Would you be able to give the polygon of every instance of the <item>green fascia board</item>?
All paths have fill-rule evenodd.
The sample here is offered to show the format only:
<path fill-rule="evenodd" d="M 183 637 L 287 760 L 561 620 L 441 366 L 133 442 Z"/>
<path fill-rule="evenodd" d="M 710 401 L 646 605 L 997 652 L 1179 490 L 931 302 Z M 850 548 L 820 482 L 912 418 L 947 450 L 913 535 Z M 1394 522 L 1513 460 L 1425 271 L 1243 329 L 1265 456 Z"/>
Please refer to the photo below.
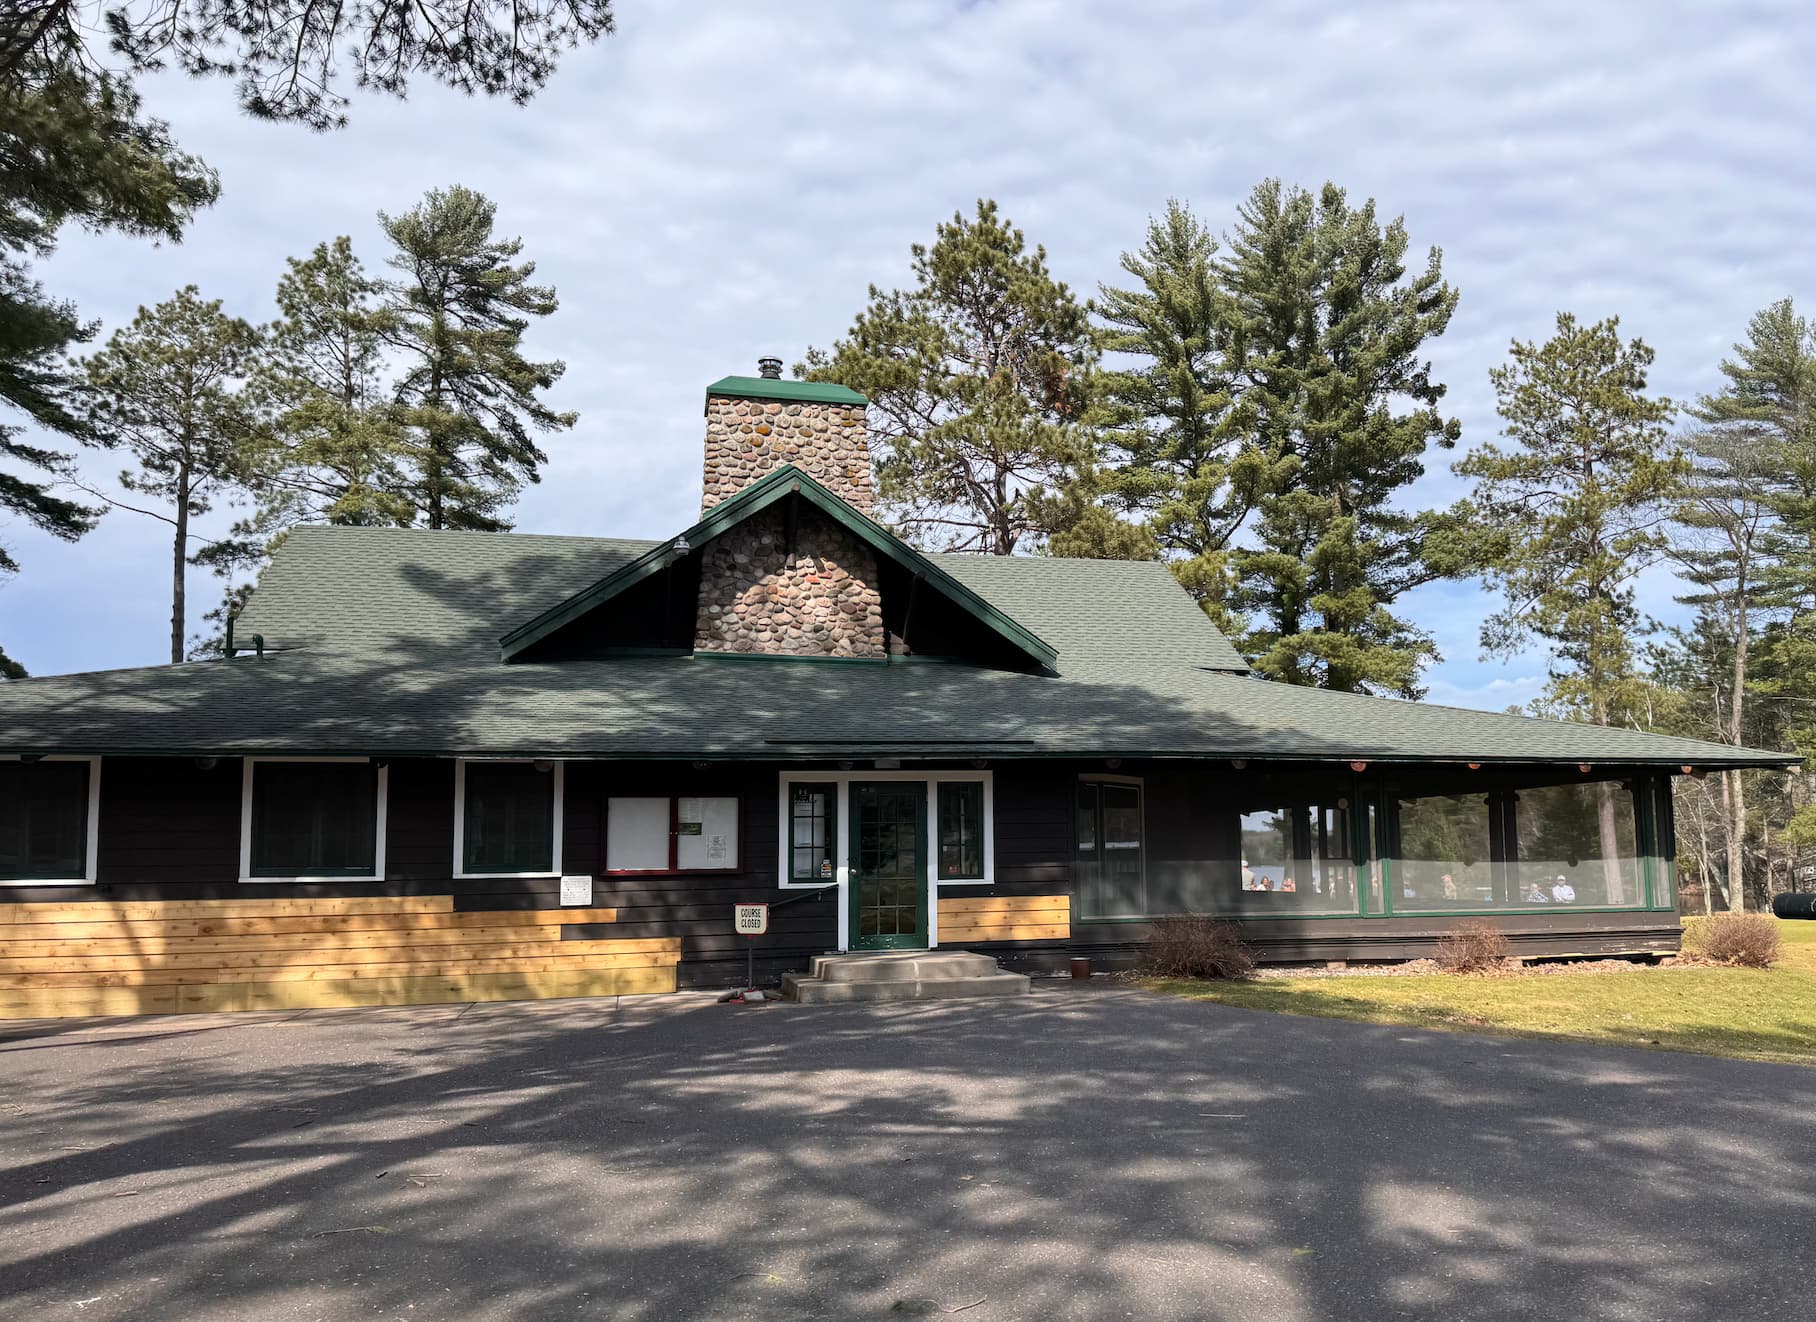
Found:
<path fill-rule="evenodd" d="M 698 523 L 677 537 L 657 546 L 583 590 L 501 637 L 502 659 L 509 661 L 543 639 L 671 563 L 676 542 L 683 540 L 695 548 L 792 494 L 800 495 L 857 538 L 940 592 L 1042 667 L 1051 670 L 1057 668 L 1057 650 L 957 580 L 939 566 L 792 465 L 784 465 L 708 510 Z"/>
<path fill-rule="evenodd" d="M 706 399 L 716 397 L 746 398 L 799 403 L 807 402 L 854 406 L 866 406 L 868 397 L 845 386 L 833 383 L 787 380 L 757 377 L 728 376 L 706 387 Z"/>

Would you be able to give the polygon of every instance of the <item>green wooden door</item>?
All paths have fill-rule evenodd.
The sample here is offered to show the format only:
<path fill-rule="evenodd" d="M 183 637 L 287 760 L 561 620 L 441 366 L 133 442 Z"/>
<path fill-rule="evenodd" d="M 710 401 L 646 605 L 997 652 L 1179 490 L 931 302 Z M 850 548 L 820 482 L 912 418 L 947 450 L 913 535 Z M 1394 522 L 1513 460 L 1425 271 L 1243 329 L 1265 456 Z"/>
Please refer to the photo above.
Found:
<path fill-rule="evenodd" d="M 850 906 L 851 950 L 917 949 L 927 946 L 926 784 L 917 782 L 854 782 L 850 787 L 851 895 Z"/>

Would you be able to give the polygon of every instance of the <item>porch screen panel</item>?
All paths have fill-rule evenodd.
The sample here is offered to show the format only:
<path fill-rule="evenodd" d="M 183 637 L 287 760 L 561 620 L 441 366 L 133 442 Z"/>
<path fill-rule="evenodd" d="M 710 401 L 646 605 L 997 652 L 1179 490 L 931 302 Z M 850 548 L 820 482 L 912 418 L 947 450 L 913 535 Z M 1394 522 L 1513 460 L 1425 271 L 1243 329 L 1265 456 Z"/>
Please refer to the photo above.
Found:
<path fill-rule="evenodd" d="M 1077 881 L 1082 918 L 1142 917 L 1148 914 L 1145 875 L 1145 850 L 1142 815 L 1142 792 L 1140 784 L 1103 781 L 1080 781 L 1077 790 Z"/>
<path fill-rule="evenodd" d="M 554 769 L 539 770 L 531 763 L 474 763 L 465 766 L 464 843 L 464 870 L 470 873 L 553 873 Z"/>
<path fill-rule="evenodd" d="M 1392 895 L 1394 908 L 1399 911 L 1472 910 L 1508 907 L 1505 869 L 1495 866 L 1493 841 L 1495 808 L 1486 794 L 1403 796 L 1396 798 L 1398 847 L 1393 855 Z"/>
<path fill-rule="evenodd" d="M 1517 845 L 1517 901 L 1521 907 L 1554 906 L 1610 907 L 1645 904 L 1646 897 L 1637 848 L 1635 806 L 1630 787 L 1619 782 L 1602 781 L 1520 790 L 1512 799 Z"/>
<path fill-rule="evenodd" d="M 80 880 L 86 877 L 87 829 L 90 764 L 86 762 L 46 762 L 0 762 L 0 880 Z"/>
<path fill-rule="evenodd" d="M 375 869 L 377 768 L 369 762 L 351 763 L 255 763 L 253 769 L 251 872 L 253 876 L 370 876 Z"/>
<path fill-rule="evenodd" d="M 1356 826 L 1348 796 L 1329 802 L 1301 801 L 1251 807 L 1240 814 L 1240 858 L 1234 892 L 1219 896 L 1214 911 L 1248 914 L 1354 913 L 1358 911 L 1358 870 L 1354 859 Z"/>

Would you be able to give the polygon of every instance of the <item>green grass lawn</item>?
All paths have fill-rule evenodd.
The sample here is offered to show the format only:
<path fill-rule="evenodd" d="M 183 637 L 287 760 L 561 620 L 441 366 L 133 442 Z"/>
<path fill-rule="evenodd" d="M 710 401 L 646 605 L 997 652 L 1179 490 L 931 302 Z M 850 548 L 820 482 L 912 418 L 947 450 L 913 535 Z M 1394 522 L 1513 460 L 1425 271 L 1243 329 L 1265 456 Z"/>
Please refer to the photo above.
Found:
<path fill-rule="evenodd" d="M 1231 982 L 1153 980 L 1145 984 L 1156 991 L 1240 1007 L 1351 1020 L 1674 1050 L 1764 1061 L 1816 1065 L 1816 920 L 1780 921 L 1785 959 L 1773 969 L 1667 968 L 1557 974 L 1521 978 L 1437 974 L 1388 977 L 1300 977 Z"/>

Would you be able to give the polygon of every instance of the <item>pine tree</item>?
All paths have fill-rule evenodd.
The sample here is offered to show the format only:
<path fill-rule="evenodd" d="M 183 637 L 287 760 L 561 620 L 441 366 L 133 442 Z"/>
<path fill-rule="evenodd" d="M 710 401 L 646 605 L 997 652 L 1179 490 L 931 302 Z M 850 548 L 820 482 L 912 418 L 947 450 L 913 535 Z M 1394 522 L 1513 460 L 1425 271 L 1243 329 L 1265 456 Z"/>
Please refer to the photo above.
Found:
<path fill-rule="evenodd" d="M 1748 741 L 1747 711 L 1755 635 L 1775 607 L 1792 607 L 1811 590 L 1806 579 L 1794 572 L 1787 578 L 1781 559 L 1800 560 L 1797 534 L 1782 524 L 1779 509 L 1799 510 L 1807 498 L 1795 483 L 1798 471 L 1816 477 L 1816 356 L 1809 353 L 1811 334 L 1786 299 L 1753 317 L 1748 338 L 1721 367 L 1728 383 L 1720 393 L 1704 397 L 1692 413 L 1702 423 L 1683 438 L 1690 464 L 1671 553 L 1694 590 L 1677 599 L 1698 608 L 1707 629 L 1722 638 L 1728 661 L 1728 683 L 1714 685 L 1717 737 L 1738 746 Z M 1733 769 L 1723 775 L 1730 907 L 1744 908 L 1748 816 L 1746 777 Z"/>
<path fill-rule="evenodd" d="M 1347 691 L 1419 695 L 1419 669 L 1437 654 L 1428 636 L 1389 609 L 1410 589 L 1464 570 L 1461 510 L 1409 513 L 1391 505 L 1396 495 L 1423 474 L 1427 446 L 1453 446 L 1461 428 L 1437 407 L 1446 392 L 1419 354 L 1447 326 L 1459 296 L 1442 278 L 1440 251 L 1432 248 L 1421 273 L 1407 277 L 1408 234 L 1402 219 L 1381 225 L 1371 201 L 1352 209 L 1343 190 L 1327 183 L 1317 196 L 1269 179 L 1248 198 L 1217 271 L 1229 301 L 1228 379 L 1236 396 L 1227 426 L 1240 443 L 1230 482 L 1254 507 L 1253 542 L 1230 552 L 1231 607 L 1253 623 L 1242 644 L 1259 671 L 1275 679 Z"/>
<path fill-rule="evenodd" d="M 134 73 L 159 70 L 171 63 L 192 76 L 232 76 L 242 108 L 260 118 L 297 121 L 320 130 L 345 124 L 344 62 L 356 86 L 402 97 L 412 76 L 422 74 L 464 92 L 507 97 L 520 106 L 531 99 L 553 73 L 561 52 L 614 30 L 610 0 L 538 0 L 534 3 L 460 0 L 363 0 L 356 4 L 274 4 L 264 0 L 165 0 L 134 4 L 102 0 L 11 0 L 0 16 L 0 81 L 34 58 L 68 53 L 90 68 L 100 62 L 85 46 L 104 32 L 109 53 L 125 57 Z"/>
<path fill-rule="evenodd" d="M 1694 413 L 1702 424 L 1689 439 L 1698 461 L 1691 477 L 1696 501 L 1681 518 L 1693 555 L 1681 558 L 1699 591 L 1687 599 L 1718 616 L 1729 641 L 1730 667 L 1727 708 L 1718 736 L 1733 743 L 1750 742 L 1749 699 L 1755 690 L 1774 710 L 1802 712 L 1816 695 L 1816 684 L 1807 679 L 1816 660 L 1816 329 L 1783 298 L 1749 320 L 1747 336 L 1722 364 L 1723 390 L 1702 399 Z M 1771 793 L 1760 777 L 1727 772 L 1722 785 L 1727 826 L 1731 908 L 1745 907 L 1744 845 L 1749 836 L 1747 783 Z M 1793 743 L 1808 756 L 1816 755 L 1816 728 L 1804 718 L 1764 735 L 1776 746 Z M 1816 835 L 1816 808 L 1804 808 L 1791 818 L 1788 840 Z M 1755 621 L 1767 624 L 1755 638 Z"/>
<path fill-rule="evenodd" d="M 934 244 L 912 246 L 913 289 L 886 292 L 871 286 L 868 306 L 830 351 L 810 349 L 796 374 L 849 386 L 870 397 L 879 497 L 890 519 L 909 537 L 930 547 L 1008 555 L 1042 535 L 1041 503 L 1093 465 L 1091 421 L 1097 354 L 1086 308 L 1049 272 L 1044 248 L 1028 250 L 1024 234 L 1000 215 L 996 203 L 980 199 L 974 219 L 959 214 L 937 228 Z"/>
<path fill-rule="evenodd" d="M 91 528 L 103 510 L 60 495 L 55 484 L 73 473 L 73 455 L 38 437 L 26 440 L 26 425 L 78 441 L 89 439 L 69 402 L 73 383 L 65 358 L 72 347 L 93 337 L 96 329 L 71 303 L 49 295 L 31 273 L 31 261 L 51 256 L 64 225 L 175 240 L 195 210 L 215 200 L 216 179 L 200 161 L 177 150 L 162 123 L 145 118 L 129 84 L 82 67 L 56 46 L 23 54 L 0 80 L 0 395 L 0 518 L 15 518 L 50 536 L 73 542 Z M 0 580 L 18 571 L 18 564 L 0 544 Z"/>
<path fill-rule="evenodd" d="M 530 434 L 572 427 L 576 414 L 551 410 L 538 395 L 554 385 L 566 368 L 562 361 L 533 362 L 522 355 L 522 338 L 531 318 L 549 316 L 559 307 L 554 289 L 529 283 L 536 265 L 514 262 L 523 249 L 521 240 L 493 236 L 495 205 L 478 193 L 457 185 L 446 190 L 431 190 L 417 207 L 395 218 L 380 212 L 381 223 L 395 250 L 389 263 L 402 277 L 388 285 L 386 340 L 405 359 L 395 397 L 410 453 L 404 494 L 431 528 L 505 530 L 511 525 L 502 515 L 526 482 L 536 482 L 546 457 Z"/>
<path fill-rule="evenodd" d="M 308 258 L 291 258 L 275 293 L 281 317 L 268 328 L 258 382 L 274 412 L 270 452 L 259 456 L 262 522 L 273 531 L 304 521 L 348 525 L 407 526 L 416 514 L 405 488 L 403 435 L 393 416 L 385 359 L 386 336 L 396 328 L 396 316 L 383 305 L 384 282 L 366 274 L 347 237 L 317 245 Z"/>
<path fill-rule="evenodd" d="M 193 285 L 153 309 L 141 309 L 129 326 L 113 335 L 102 350 L 84 360 L 84 421 L 101 443 L 129 451 L 138 467 L 121 475 L 122 487 L 166 502 L 172 512 L 152 514 L 172 527 L 171 660 L 184 660 L 186 593 L 192 518 L 208 512 L 217 497 L 234 494 L 244 481 L 247 453 L 259 421 L 242 385 L 259 346 L 258 331 L 248 323 L 222 314 L 220 301 L 203 301 Z"/>
<path fill-rule="evenodd" d="M 1237 624 L 1228 614 L 1230 545 L 1272 481 L 1269 466 L 1259 450 L 1244 446 L 1236 404 L 1240 384 L 1232 350 L 1234 309 L 1215 260 L 1219 242 L 1183 203 L 1171 199 L 1163 216 L 1151 220 L 1141 249 L 1121 254 L 1121 268 L 1137 283 L 1128 287 L 1101 285 L 1096 310 L 1103 327 L 1102 348 L 1116 366 L 1104 375 L 1107 424 L 1102 436 L 1105 473 L 1098 483 L 1102 505 L 1143 528 L 1184 585 L 1227 628 Z"/>
<path fill-rule="evenodd" d="M 1639 690 L 1632 640 L 1643 631 L 1633 583 L 1667 549 L 1663 527 L 1681 493 L 1687 466 L 1670 441 L 1672 402 L 1645 393 L 1653 351 L 1641 341 L 1623 342 L 1616 317 L 1583 327 L 1567 312 L 1557 317 L 1556 334 L 1543 345 L 1513 340 L 1509 363 L 1490 372 L 1510 449 L 1486 442 L 1454 466 L 1459 475 L 1476 479 L 1474 497 L 1484 526 L 1496 533 L 1487 579 L 1506 596 L 1506 605 L 1483 625 L 1482 643 L 1489 654 L 1514 655 L 1524 651 L 1535 636 L 1552 646 L 1555 695 L 1599 725 L 1618 724 Z M 1612 791 L 1603 782 L 1599 807 L 1610 901 L 1622 893 Z"/>

